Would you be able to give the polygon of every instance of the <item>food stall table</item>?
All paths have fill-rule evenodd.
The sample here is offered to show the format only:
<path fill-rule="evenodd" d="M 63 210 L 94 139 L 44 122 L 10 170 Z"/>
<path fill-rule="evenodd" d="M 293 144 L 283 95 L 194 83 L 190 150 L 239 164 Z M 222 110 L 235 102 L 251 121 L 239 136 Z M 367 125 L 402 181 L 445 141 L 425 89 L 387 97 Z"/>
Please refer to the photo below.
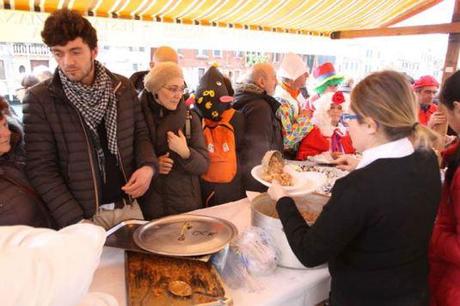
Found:
<path fill-rule="evenodd" d="M 288 305 L 292 306 L 301 305 L 315 305 L 327 299 L 330 288 L 330 276 L 326 266 L 310 269 L 291 269 L 279 267 L 271 275 L 254 277 L 257 285 L 255 290 L 251 291 L 247 288 L 241 288 L 235 289 L 227 288 L 228 294 L 233 300 L 233 304 L 237 306 L 252 305 Z M 127 306 L 125 277 L 124 250 L 105 246 L 101 259 L 100 265 L 96 271 L 89 292 L 104 292 L 113 295 L 121 306 Z M 251 223 L 250 201 L 246 198 L 238 201 L 204 209 L 196 210 L 190 213 L 219 217 L 231 221 L 237 227 L 240 232 L 249 227 Z"/>

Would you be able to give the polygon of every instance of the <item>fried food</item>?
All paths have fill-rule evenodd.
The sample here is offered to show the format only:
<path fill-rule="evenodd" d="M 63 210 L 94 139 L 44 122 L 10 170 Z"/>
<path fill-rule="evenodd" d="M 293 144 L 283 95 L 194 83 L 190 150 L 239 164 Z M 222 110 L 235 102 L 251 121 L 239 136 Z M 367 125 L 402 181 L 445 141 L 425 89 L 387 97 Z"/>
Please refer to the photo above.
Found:
<path fill-rule="evenodd" d="M 274 151 L 267 151 L 262 160 L 263 171 L 262 175 L 262 179 L 268 182 L 273 182 L 271 181 L 276 180 L 283 186 L 293 186 L 293 181 L 292 176 L 288 173 L 284 172 L 285 163 L 281 153 L 273 150 Z"/>

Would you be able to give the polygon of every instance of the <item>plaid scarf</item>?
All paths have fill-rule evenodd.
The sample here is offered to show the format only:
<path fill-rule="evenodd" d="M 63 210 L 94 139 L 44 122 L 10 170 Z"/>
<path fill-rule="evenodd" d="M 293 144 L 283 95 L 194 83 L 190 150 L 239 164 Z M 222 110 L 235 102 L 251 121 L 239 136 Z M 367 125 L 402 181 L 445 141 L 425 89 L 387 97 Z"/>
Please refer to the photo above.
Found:
<path fill-rule="evenodd" d="M 105 69 L 98 61 L 95 61 L 95 79 L 93 85 L 86 85 L 79 82 L 74 82 L 68 79 L 59 67 L 58 70 L 60 78 L 65 94 L 70 101 L 77 109 L 90 130 L 93 142 L 94 143 L 98 159 L 98 165 L 105 183 L 106 176 L 105 169 L 105 158 L 97 128 L 104 118 L 108 144 L 108 148 L 111 153 L 118 157 L 117 138 L 117 99 L 113 90 L 112 81 Z"/>

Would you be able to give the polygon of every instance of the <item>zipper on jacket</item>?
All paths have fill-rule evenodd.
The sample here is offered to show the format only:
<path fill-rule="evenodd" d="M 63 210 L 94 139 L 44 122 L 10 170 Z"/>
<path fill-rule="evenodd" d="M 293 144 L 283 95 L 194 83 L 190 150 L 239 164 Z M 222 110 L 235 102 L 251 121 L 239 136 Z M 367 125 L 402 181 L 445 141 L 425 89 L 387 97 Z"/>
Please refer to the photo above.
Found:
<path fill-rule="evenodd" d="M 128 181 L 127 176 L 125 172 L 123 163 L 120 151 L 117 144 L 118 158 L 118 160 L 120 164 L 120 168 L 123 175 L 126 183 L 128 183 Z M 131 197 L 131 196 L 127 194 L 130 204 L 135 200 Z"/>
<path fill-rule="evenodd" d="M 93 179 L 93 185 L 95 194 L 96 202 L 96 213 L 99 207 L 99 197 L 98 193 L 96 177 L 94 168 L 94 164 L 91 150 L 90 149 L 90 144 L 89 142 L 87 133 L 81 116 L 79 112 L 77 111 L 78 116 L 83 130 L 85 135 L 85 139 L 87 144 L 87 149 L 89 157 L 91 170 L 92 175 Z"/>
<path fill-rule="evenodd" d="M 118 140 L 117 142 L 117 148 L 118 156 L 118 160 L 120 164 L 120 169 L 122 173 L 126 183 L 128 183 L 128 179 L 125 171 L 124 166 L 121 155 L 120 150 L 118 144 Z M 120 88 L 122 84 L 121 80 L 114 89 L 114 93 L 116 94 L 119 88 Z M 132 203 L 134 200 L 131 196 L 127 194 L 129 202 Z M 116 100 L 119 101 L 119 99 Z"/>

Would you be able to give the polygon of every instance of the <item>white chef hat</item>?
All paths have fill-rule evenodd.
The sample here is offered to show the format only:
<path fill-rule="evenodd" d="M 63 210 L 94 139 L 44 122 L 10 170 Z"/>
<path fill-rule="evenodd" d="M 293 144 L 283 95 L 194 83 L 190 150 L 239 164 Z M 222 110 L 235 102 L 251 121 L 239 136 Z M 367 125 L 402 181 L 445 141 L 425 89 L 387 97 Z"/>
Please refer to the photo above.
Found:
<path fill-rule="evenodd" d="M 286 79 L 295 80 L 299 77 L 307 72 L 307 68 L 305 63 L 299 55 L 292 53 L 287 53 L 284 57 L 281 63 L 278 73 L 279 77 L 288 78 Z"/>

